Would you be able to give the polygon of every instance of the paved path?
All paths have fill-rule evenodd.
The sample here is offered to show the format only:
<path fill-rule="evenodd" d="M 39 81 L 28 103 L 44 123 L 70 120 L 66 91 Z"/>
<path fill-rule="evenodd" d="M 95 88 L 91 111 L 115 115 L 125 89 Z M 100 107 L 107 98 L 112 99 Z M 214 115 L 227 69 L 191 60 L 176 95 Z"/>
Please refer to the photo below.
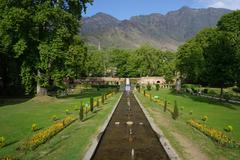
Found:
<path fill-rule="evenodd" d="M 135 98 L 133 94 L 128 97 L 125 93 L 121 99 L 116 109 L 102 138 L 92 159 L 95 160 L 167 160 L 169 159 L 161 144 L 160 143 L 156 134 L 152 129 L 144 114 Z M 127 125 L 126 122 L 133 122 L 133 125 Z"/>

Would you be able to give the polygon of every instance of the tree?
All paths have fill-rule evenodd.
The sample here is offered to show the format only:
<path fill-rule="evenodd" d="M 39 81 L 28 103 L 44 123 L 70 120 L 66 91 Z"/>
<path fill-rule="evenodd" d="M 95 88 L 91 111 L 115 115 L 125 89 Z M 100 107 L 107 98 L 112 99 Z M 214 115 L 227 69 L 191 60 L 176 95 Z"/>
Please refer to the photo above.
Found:
<path fill-rule="evenodd" d="M 238 63 L 236 51 L 236 41 L 237 37 L 233 34 L 228 32 L 219 31 L 215 31 L 212 33 L 215 37 L 209 41 L 209 45 L 204 50 L 205 67 L 207 68 L 205 71 L 205 77 L 206 77 L 209 84 L 216 86 L 221 88 L 221 97 L 223 94 L 223 88 L 230 85 L 231 87 L 234 83 L 236 74 L 235 70 Z"/>
<path fill-rule="evenodd" d="M 217 26 L 219 30 L 224 31 L 238 33 L 239 36 L 240 32 L 240 10 L 236 11 L 235 11 L 228 14 L 225 14 L 224 17 L 223 15 L 219 21 L 218 20 Z"/>
<path fill-rule="evenodd" d="M 204 69 L 204 65 L 203 50 L 201 46 L 199 44 L 195 39 L 193 39 L 180 46 L 177 53 L 177 67 L 180 72 L 182 77 L 185 78 L 186 81 L 193 83 L 199 83 Z"/>
<path fill-rule="evenodd" d="M 237 83 L 238 87 L 240 87 L 240 11 L 238 10 L 225 15 L 219 20 L 217 26 L 219 30 L 234 33 L 232 34 L 236 34 L 237 38 L 236 47 L 237 56 L 236 58 L 238 62 L 238 63 L 235 68 L 236 70 L 236 75 L 235 79 Z"/>
<path fill-rule="evenodd" d="M 16 59 L 20 67 L 18 68 L 21 74 L 22 83 L 25 87 L 27 93 L 32 92 L 37 82 L 37 90 L 39 94 L 46 94 L 47 87 L 54 85 L 61 88 L 63 87 L 62 80 L 67 75 L 66 66 L 64 65 L 67 55 L 70 44 L 74 41 L 73 37 L 77 34 L 78 28 L 78 21 L 81 17 L 81 13 L 86 10 L 86 4 L 92 2 L 92 0 L 73 0 L 69 1 L 63 0 L 59 1 L 55 0 L 47 1 L 49 0 L 37 1 L 28 0 L 22 1 L 12 1 L 2 0 L 0 7 L 1 14 L 0 31 L 0 46 L 1 58 L 5 54 L 4 56 L 10 57 L 11 61 L 10 63 Z"/>

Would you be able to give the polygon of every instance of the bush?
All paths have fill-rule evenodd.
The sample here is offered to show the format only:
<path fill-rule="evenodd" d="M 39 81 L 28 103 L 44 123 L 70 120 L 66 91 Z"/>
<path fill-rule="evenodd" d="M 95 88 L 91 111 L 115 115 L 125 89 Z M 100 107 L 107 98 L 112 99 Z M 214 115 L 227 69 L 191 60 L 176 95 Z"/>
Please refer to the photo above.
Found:
<path fill-rule="evenodd" d="M 137 91 L 140 92 L 140 84 L 138 83 L 137 82 L 136 87 Z"/>
<path fill-rule="evenodd" d="M 90 97 L 90 108 L 91 112 L 93 112 L 93 108 L 94 110 L 93 105 L 94 101 L 93 97 Z"/>
<path fill-rule="evenodd" d="M 203 89 L 203 93 L 206 94 L 208 93 L 208 89 Z"/>
<path fill-rule="evenodd" d="M 83 121 L 84 115 L 83 111 L 84 113 L 83 109 L 83 105 L 81 103 L 79 114 L 79 118 L 82 122 Z"/>
<path fill-rule="evenodd" d="M 193 113 L 193 111 L 191 111 L 190 110 L 189 115 L 192 115 Z"/>
<path fill-rule="evenodd" d="M 157 83 L 155 86 L 157 91 L 159 91 L 160 87 L 161 86 Z"/>
<path fill-rule="evenodd" d="M 67 115 L 70 114 L 69 110 L 67 109 L 65 109 L 65 112 Z"/>
<path fill-rule="evenodd" d="M 4 147 L 6 145 L 5 141 L 6 142 L 5 138 L 3 137 L 4 136 L 0 137 L 0 148 Z"/>
<path fill-rule="evenodd" d="M 32 131 L 34 132 L 38 130 L 38 127 L 36 123 L 35 123 L 33 124 L 32 125 Z"/>
<path fill-rule="evenodd" d="M 151 86 L 149 82 L 147 85 L 147 90 L 150 91 L 151 91 Z"/>
<path fill-rule="evenodd" d="M 105 98 L 104 93 L 101 98 L 102 100 L 102 104 L 104 104 Z"/>
<path fill-rule="evenodd" d="M 224 131 L 228 132 L 232 132 L 233 131 L 233 127 L 231 125 L 227 125 L 229 126 L 224 127 Z"/>
<path fill-rule="evenodd" d="M 186 92 L 192 94 L 193 92 L 191 88 L 186 88 Z"/>
<path fill-rule="evenodd" d="M 57 121 L 58 119 L 56 115 L 53 115 L 52 118 L 53 121 Z"/>
<path fill-rule="evenodd" d="M 165 99 L 164 104 L 164 112 L 166 112 L 167 108 L 167 101 Z"/>
<path fill-rule="evenodd" d="M 234 87 L 231 89 L 235 92 L 240 93 L 240 88 L 238 87 Z"/>
<path fill-rule="evenodd" d="M 202 119 L 202 121 L 206 122 L 208 120 L 208 116 L 204 116 L 200 119 Z"/>
<path fill-rule="evenodd" d="M 212 90 L 208 90 L 210 91 L 208 93 L 212 95 L 216 95 L 217 94 L 216 91 Z"/>
<path fill-rule="evenodd" d="M 179 110 L 177 104 L 177 102 L 175 100 L 174 110 L 172 114 L 173 119 L 176 120 L 179 116 Z"/>

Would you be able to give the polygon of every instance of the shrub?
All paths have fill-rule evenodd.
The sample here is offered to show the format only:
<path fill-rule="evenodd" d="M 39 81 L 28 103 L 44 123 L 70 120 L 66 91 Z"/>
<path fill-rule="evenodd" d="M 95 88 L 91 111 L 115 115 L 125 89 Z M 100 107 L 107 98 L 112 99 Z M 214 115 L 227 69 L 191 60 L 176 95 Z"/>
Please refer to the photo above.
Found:
<path fill-rule="evenodd" d="M 232 132 L 233 131 L 233 127 L 231 125 L 227 125 L 229 126 L 224 127 L 224 131 L 228 132 Z"/>
<path fill-rule="evenodd" d="M 165 99 L 164 104 L 164 112 L 166 112 L 167 108 L 167 101 Z"/>
<path fill-rule="evenodd" d="M 84 115 L 83 111 L 84 113 L 83 109 L 83 105 L 81 103 L 79 114 L 79 118 L 82 122 L 83 121 Z"/>
<path fill-rule="evenodd" d="M 140 92 L 140 84 L 138 83 L 137 82 L 136 87 L 137 91 Z"/>
<path fill-rule="evenodd" d="M 36 123 L 35 123 L 33 124 L 32 125 L 32 131 L 34 132 L 38 130 L 38 127 Z"/>
<path fill-rule="evenodd" d="M 92 96 L 90 99 L 90 109 L 92 113 L 94 108 L 93 106 L 94 100 Z"/>
<path fill-rule="evenodd" d="M 150 91 L 151 91 L 151 86 L 149 82 L 147 85 L 147 90 Z"/>
<path fill-rule="evenodd" d="M 217 94 L 216 91 L 212 90 L 209 90 L 208 93 L 212 95 L 216 95 Z"/>
<path fill-rule="evenodd" d="M 239 93 L 240 93 L 240 87 L 236 87 L 232 88 L 233 91 Z"/>
<path fill-rule="evenodd" d="M 4 147 L 6 144 L 5 143 L 6 141 L 4 137 L 2 135 L 0 138 L 0 148 Z"/>
<path fill-rule="evenodd" d="M 208 89 L 203 89 L 203 93 L 206 94 L 208 93 Z"/>
<path fill-rule="evenodd" d="M 159 91 L 160 87 L 161 86 L 157 83 L 155 86 L 157 91 Z"/>
<path fill-rule="evenodd" d="M 76 111 L 80 109 L 79 108 L 76 104 L 74 107 L 74 111 L 75 109 Z"/>
<path fill-rule="evenodd" d="M 67 115 L 70 114 L 69 109 L 65 109 L 65 112 Z"/>
<path fill-rule="evenodd" d="M 193 111 L 191 111 L 190 110 L 189 115 L 192 115 L 193 113 Z"/>
<path fill-rule="evenodd" d="M 200 119 L 202 119 L 202 121 L 206 122 L 208 120 L 208 116 L 204 115 L 206 116 L 204 116 Z"/>
<path fill-rule="evenodd" d="M 184 109 L 183 105 L 180 109 L 182 112 Z"/>
<path fill-rule="evenodd" d="M 56 115 L 53 115 L 52 118 L 53 121 L 57 121 L 58 119 Z"/>
<path fill-rule="evenodd" d="M 145 97 L 146 95 L 146 91 L 144 89 L 143 93 Z"/>
<path fill-rule="evenodd" d="M 103 94 L 101 98 L 102 98 L 102 104 L 104 104 L 105 98 Z"/>
<path fill-rule="evenodd" d="M 99 107 L 100 106 L 99 99 L 97 99 L 97 107 Z"/>
<path fill-rule="evenodd" d="M 177 104 L 177 102 L 175 100 L 174 110 L 172 114 L 173 119 L 176 120 L 179 116 L 179 110 Z"/>

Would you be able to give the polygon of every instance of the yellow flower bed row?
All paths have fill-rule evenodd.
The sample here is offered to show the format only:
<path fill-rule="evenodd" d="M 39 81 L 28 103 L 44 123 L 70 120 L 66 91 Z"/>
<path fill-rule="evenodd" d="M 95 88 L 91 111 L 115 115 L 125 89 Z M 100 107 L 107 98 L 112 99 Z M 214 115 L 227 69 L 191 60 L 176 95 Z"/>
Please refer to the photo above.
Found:
<path fill-rule="evenodd" d="M 24 143 L 23 148 L 24 149 L 28 149 L 32 150 L 36 148 L 40 145 L 44 143 L 58 133 L 66 127 L 76 120 L 76 118 L 72 116 L 69 116 L 67 117 L 61 121 L 54 124 L 48 128 L 39 132 L 38 133 L 34 135 Z"/>
<path fill-rule="evenodd" d="M 106 98 L 112 97 L 110 96 L 114 95 L 114 92 L 112 92 L 108 94 L 107 93 Z"/>
<path fill-rule="evenodd" d="M 197 129 L 215 141 L 219 144 L 224 145 L 222 146 L 227 146 L 236 147 L 236 143 L 229 137 L 222 132 L 216 129 L 207 127 L 206 125 L 200 123 L 195 120 L 192 119 L 192 120 L 187 121 L 188 124 Z"/>

